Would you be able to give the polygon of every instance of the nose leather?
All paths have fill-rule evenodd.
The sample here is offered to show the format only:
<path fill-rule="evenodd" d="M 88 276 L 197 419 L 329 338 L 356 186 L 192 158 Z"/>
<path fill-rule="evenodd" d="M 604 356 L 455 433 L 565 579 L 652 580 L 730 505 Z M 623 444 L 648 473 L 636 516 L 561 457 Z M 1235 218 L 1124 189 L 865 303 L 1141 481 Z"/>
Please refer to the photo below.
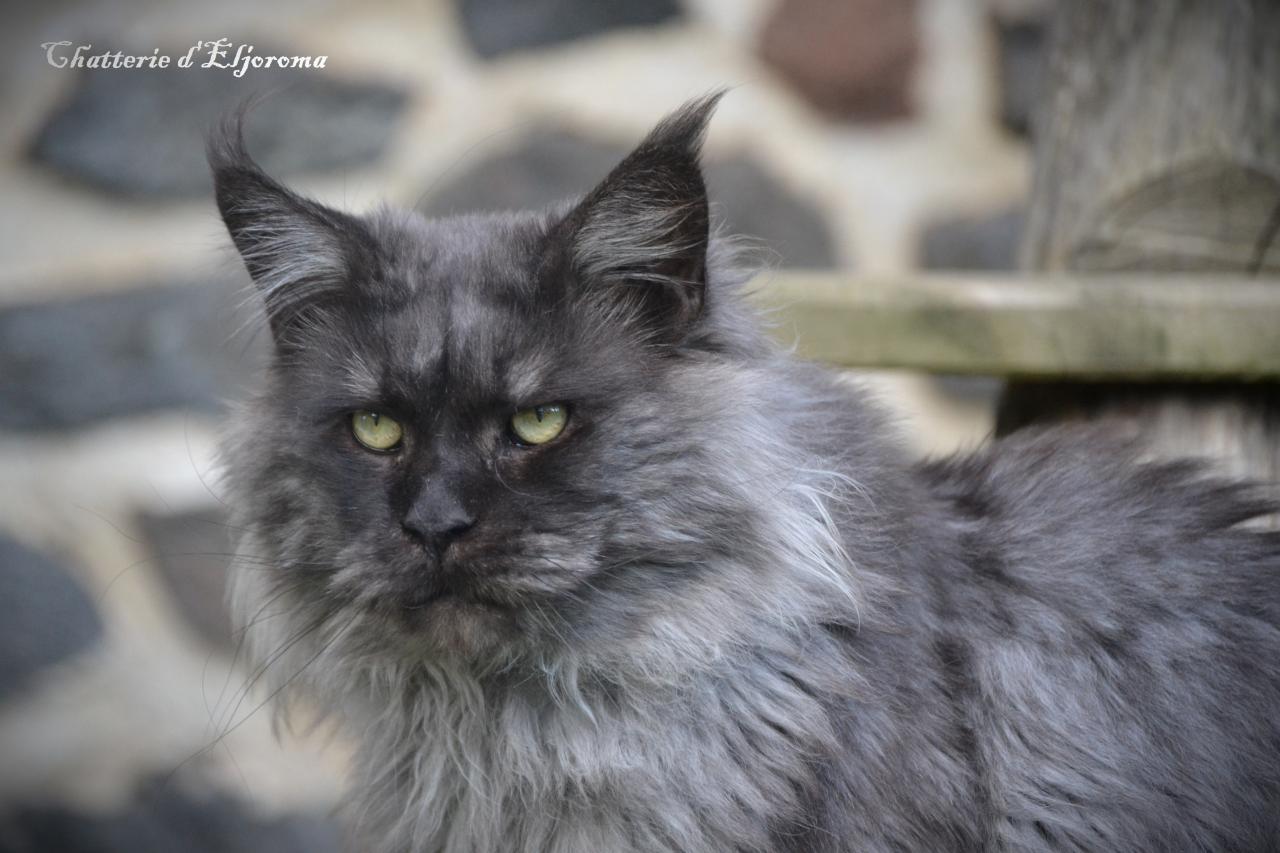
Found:
<path fill-rule="evenodd" d="M 467 509 L 457 493 L 440 478 L 434 478 L 426 483 L 409 508 L 402 522 L 404 529 L 423 544 L 440 551 L 469 530 L 475 523 L 475 517 Z"/>

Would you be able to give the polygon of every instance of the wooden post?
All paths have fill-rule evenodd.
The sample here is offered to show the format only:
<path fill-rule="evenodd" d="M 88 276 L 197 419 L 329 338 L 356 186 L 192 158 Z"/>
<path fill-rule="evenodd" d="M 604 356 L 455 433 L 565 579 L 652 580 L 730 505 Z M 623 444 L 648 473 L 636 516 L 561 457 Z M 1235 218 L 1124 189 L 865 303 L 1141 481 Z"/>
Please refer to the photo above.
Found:
<path fill-rule="evenodd" d="M 1063 0 L 1057 3 L 1045 77 L 1045 96 L 1034 122 L 1035 174 L 1030 214 L 1023 249 L 1025 265 L 1037 271 L 1090 273 L 1145 272 L 1224 272 L 1257 276 L 1280 273 L 1280 4 L 1272 0 Z M 1007 387 L 998 412 L 997 432 L 1005 433 L 1028 424 L 1076 418 L 1129 417 L 1139 419 L 1160 453 L 1208 455 L 1222 459 L 1230 472 L 1272 482 L 1280 480 L 1280 384 L 1140 384 L 1014 381 Z"/>

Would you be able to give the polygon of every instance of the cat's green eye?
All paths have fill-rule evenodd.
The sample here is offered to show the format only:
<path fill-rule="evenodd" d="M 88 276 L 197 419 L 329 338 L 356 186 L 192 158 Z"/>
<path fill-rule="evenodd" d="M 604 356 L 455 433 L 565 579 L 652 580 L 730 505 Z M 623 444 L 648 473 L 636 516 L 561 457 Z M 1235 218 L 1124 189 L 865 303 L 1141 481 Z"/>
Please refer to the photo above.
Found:
<path fill-rule="evenodd" d="M 404 432 L 398 421 L 378 412 L 362 410 L 352 414 L 352 432 L 357 441 L 368 449 L 381 452 L 390 451 L 399 446 Z"/>
<path fill-rule="evenodd" d="M 559 404 L 548 404 L 520 410 L 512 417 L 510 423 L 513 434 L 522 442 L 529 445 L 541 445 L 550 442 L 562 433 L 567 423 L 567 408 Z"/>

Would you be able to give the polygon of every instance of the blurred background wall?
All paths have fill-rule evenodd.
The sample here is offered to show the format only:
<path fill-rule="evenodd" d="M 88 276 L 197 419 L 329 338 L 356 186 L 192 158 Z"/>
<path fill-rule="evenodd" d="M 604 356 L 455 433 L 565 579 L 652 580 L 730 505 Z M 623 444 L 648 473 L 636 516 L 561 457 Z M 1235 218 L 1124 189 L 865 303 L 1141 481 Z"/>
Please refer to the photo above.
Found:
<path fill-rule="evenodd" d="M 0 622 L 0 850 L 329 850 L 340 842 L 328 813 L 340 793 L 344 748 L 330 733 L 299 726 L 276 737 L 222 611 L 222 589 L 229 548 L 214 460 L 220 414 L 261 368 L 265 342 L 243 331 L 257 309 L 210 200 L 201 135 L 226 107 L 256 90 L 275 92 L 252 116 L 249 147 L 271 172 L 328 203 L 360 211 L 382 200 L 432 214 L 540 205 L 587 190 L 662 115 L 691 96 L 731 86 L 706 145 L 710 191 L 728 230 L 749 236 L 769 269 L 796 267 L 896 273 L 918 269 L 1012 269 L 1029 181 L 1027 133 L 1043 38 L 1045 3 L 1029 0 L 382 0 L 374 2 L 195 2 L 55 0 L 5 7 L 0 32 Z M 922 454 L 974 444 L 990 431 L 995 380 L 864 375 L 902 415 L 904 432 Z M 223 38 L 265 54 L 325 56 L 323 70 L 113 69 L 53 68 L 41 44 L 65 40 L 102 51 L 180 56 L 198 42 Z"/>

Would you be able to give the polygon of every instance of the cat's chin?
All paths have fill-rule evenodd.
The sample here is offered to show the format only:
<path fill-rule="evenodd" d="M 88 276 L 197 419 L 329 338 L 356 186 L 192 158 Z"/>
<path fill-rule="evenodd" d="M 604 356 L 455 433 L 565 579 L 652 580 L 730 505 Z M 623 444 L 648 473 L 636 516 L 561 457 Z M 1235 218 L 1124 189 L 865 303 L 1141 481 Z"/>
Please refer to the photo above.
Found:
<path fill-rule="evenodd" d="M 469 596 L 446 594 L 402 608 L 400 614 L 401 629 L 412 646 L 429 652 L 479 661 L 504 657 L 512 652 L 519 639 L 519 629 L 514 611 L 510 608 L 488 601 Z"/>

